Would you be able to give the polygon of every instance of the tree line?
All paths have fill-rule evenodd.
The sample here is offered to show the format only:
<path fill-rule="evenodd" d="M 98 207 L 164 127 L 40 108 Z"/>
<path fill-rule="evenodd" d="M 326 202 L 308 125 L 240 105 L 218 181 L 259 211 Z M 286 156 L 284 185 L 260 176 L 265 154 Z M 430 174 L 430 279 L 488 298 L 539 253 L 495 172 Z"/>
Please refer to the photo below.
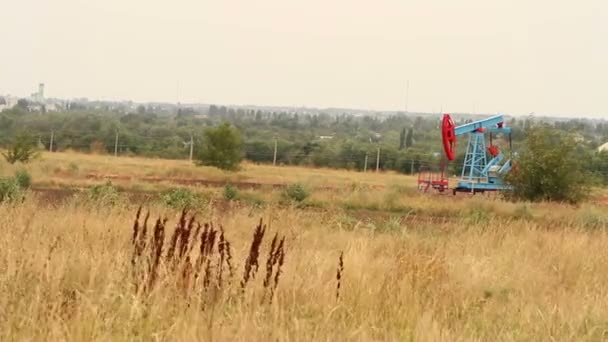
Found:
<path fill-rule="evenodd" d="M 380 153 L 378 167 L 382 170 L 391 170 L 403 173 L 416 173 L 424 167 L 437 167 L 445 162 L 441 145 L 440 123 L 441 115 L 422 115 L 399 113 L 380 116 L 367 115 L 294 112 L 239 108 L 212 105 L 205 109 L 179 108 L 175 113 L 155 112 L 153 108 L 142 106 L 131 112 L 123 112 L 74 106 L 72 110 L 43 114 L 26 112 L 18 107 L 0 112 L 0 146 L 7 147 L 21 131 L 28 134 L 32 142 L 47 150 L 73 150 L 101 153 L 114 153 L 115 149 L 119 154 L 180 159 L 189 157 L 191 140 L 196 157 L 208 151 L 209 129 L 217 129 L 226 122 L 237 137 L 237 155 L 254 163 L 274 163 L 276 146 L 276 164 L 340 168 L 358 170 L 376 167 L 376 156 Z M 604 182 L 608 182 L 608 158 L 605 153 L 597 153 L 597 147 L 608 140 L 608 123 L 577 119 L 547 123 L 555 131 L 571 134 L 575 137 L 577 155 L 582 156 L 585 169 Z M 522 149 L 527 132 L 540 120 L 528 118 L 509 118 L 508 125 L 514 129 L 512 139 L 514 150 Z M 466 147 L 466 136 L 458 141 L 456 161 L 449 164 L 449 173 L 459 174 Z M 460 125 L 474 118 L 464 115 L 454 115 Z M 494 141 L 506 149 L 506 138 L 496 137 Z"/>

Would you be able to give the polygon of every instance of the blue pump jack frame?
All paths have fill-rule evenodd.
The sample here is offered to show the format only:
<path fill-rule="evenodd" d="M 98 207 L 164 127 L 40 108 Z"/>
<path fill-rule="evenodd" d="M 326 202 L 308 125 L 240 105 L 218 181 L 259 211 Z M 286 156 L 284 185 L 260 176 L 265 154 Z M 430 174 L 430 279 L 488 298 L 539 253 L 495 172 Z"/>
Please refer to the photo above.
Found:
<path fill-rule="evenodd" d="M 485 134 L 479 131 L 480 128 L 486 129 L 491 133 L 511 133 L 511 128 L 507 127 L 498 127 L 498 124 L 504 121 L 503 117 L 501 115 L 459 126 L 455 128 L 455 135 L 460 135 L 468 133 L 469 137 L 461 179 L 453 190 L 454 194 L 458 192 L 482 193 L 486 191 L 492 191 L 511 190 L 512 187 L 503 183 L 502 178 L 511 170 L 511 163 L 508 159 L 503 163 L 505 156 L 502 152 L 495 157 L 488 161 L 485 139 Z M 490 170 L 495 166 L 499 167 L 495 175 L 490 176 Z"/>

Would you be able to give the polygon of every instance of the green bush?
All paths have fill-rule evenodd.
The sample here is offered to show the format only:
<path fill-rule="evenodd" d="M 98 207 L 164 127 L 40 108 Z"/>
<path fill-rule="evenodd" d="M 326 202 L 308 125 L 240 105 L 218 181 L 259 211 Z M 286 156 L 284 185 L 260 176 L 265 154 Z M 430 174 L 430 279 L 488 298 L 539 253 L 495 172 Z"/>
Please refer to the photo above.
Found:
<path fill-rule="evenodd" d="M 214 128 L 208 128 L 205 132 L 205 138 L 202 147 L 197 151 L 197 165 L 211 166 L 226 170 L 234 171 L 238 169 L 243 156 L 242 149 L 242 141 L 240 132 L 237 128 L 228 123 L 223 123 Z"/>
<path fill-rule="evenodd" d="M 298 184 L 292 184 L 285 189 L 283 193 L 283 196 L 285 199 L 297 202 L 302 202 L 310 195 L 307 191 L 302 185 Z"/>
<path fill-rule="evenodd" d="M 173 188 L 164 193 L 161 198 L 161 202 L 165 205 L 174 208 L 178 209 L 182 209 L 188 207 L 194 207 L 201 204 L 202 199 L 200 195 L 188 189 L 184 188 Z"/>
<path fill-rule="evenodd" d="M 33 137 L 26 133 L 20 133 L 15 136 L 12 142 L 7 151 L 2 153 L 7 162 L 11 164 L 18 162 L 27 163 L 38 156 L 38 152 L 35 145 Z"/>
<path fill-rule="evenodd" d="M 235 187 L 229 184 L 225 186 L 224 187 L 223 192 L 223 196 L 225 200 L 230 201 L 234 200 L 237 198 L 238 194 L 238 189 Z"/>
<path fill-rule="evenodd" d="M 31 176 L 26 170 L 22 169 L 18 170 L 15 174 L 15 180 L 19 187 L 23 189 L 29 189 L 31 185 Z"/>
<path fill-rule="evenodd" d="M 24 198 L 24 193 L 23 189 L 19 185 L 16 179 L 12 178 L 10 179 L 0 179 L 0 202 L 13 202 L 22 201 Z"/>
<path fill-rule="evenodd" d="M 106 184 L 96 185 L 88 189 L 88 196 L 89 200 L 104 203 L 102 204 L 114 205 L 118 203 L 120 199 L 118 188 L 109 181 Z"/>
<path fill-rule="evenodd" d="M 573 136 L 546 126 L 538 126 L 528 131 L 524 147 L 520 154 L 513 159 L 514 166 L 506 178 L 507 182 L 512 185 L 514 189 L 510 194 L 514 199 L 534 202 L 539 201 L 549 201 L 566 202 L 575 204 L 584 200 L 589 194 L 588 186 L 590 178 L 588 173 L 582 168 L 585 164 L 581 158 L 576 140 Z"/>

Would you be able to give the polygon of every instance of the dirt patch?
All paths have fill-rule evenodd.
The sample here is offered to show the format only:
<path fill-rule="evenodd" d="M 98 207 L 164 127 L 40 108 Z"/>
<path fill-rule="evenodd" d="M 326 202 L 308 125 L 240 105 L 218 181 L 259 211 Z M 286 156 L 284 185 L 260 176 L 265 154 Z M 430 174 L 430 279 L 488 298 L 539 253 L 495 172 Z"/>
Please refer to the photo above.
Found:
<path fill-rule="evenodd" d="M 66 201 L 74 195 L 78 191 L 71 189 L 38 189 L 34 188 L 30 190 L 35 194 L 35 196 L 39 203 L 50 204 L 55 204 L 62 203 Z"/>
<path fill-rule="evenodd" d="M 425 215 L 413 215 L 402 213 L 359 209 L 346 211 L 355 219 L 363 221 L 386 221 L 397 218 L 402 223 L 415 223 L 420 224 L 425 223 L 442 224 L 451 221 L 444 217 L 436 217 Z M 73 198 L 73 196 L 86 190 L 85 189 L 69 188 L 32 188 L 31 190 L 35 195 L 37 202 L 44 205 L 58 206 Z M 133 191 L 119 191 L 130 203 L 138 205 L 144 205 L 159 198 L 160 192 L 155 192 Z M 224 212 L 229 212 L 246 204 L 236 202 L 226 201 L 222 199 L 214 199 L 211 204 L 217 210 Z M 312 207 L 305 210 L 321 212 L 325 212 L 325 209 Z"/>
<path fill-rule="evenodd" d="M 601 205 L 608 205 L 608 196 L 602 196 L 604 197 L 600 197 L 595 200 L 595 203 Z"/>
<path fill-rule="evenodd" d="M 220 180 L 199 179 L 187 178 L 154 177 L 150 176 L 138 177 L 132 177 L 123 175 L 107 174 L 90 173 L 85 176 L 86 179 L 103 180 L 116 180 L 129 181 L 133 180 L 154 183 L 167 182 L 184 185 L 194 186 L 221 187 L 230 184 L 240 189 L 257 189 L 262 187 L 283 188 L 287 186 L 287 184 L 277 183 L 260 183 L 239 181 L 237 182 L 231 182 Z"/>
<path fill-rule="evenodd" d="M 229 184 L 241 190 L 253 190 L 263 188 L 282 189 L 288 186 L 290 184 L 280 183 L 264 183 L 241 181 L 212 180 L 206 179 L 184 178 L 161 177 L 149 176 L 137 177 L 115 174 L 110 174 L 90 173 L 85 176 L 86 179 L 99 180 L 144 181 L 142 182 L 155 183 L 166 182 L 183 185 L 190 186 L 215 187 L 222 187 Z M 326 186 L 324 187 L 315 187 L 315 189 L 322 190 L 337 190 L 342 188 L 338 186 Z M 370 190 L 379 190 L 385 188 L 383 185 L 369 185 L 366 187 Z"/>
<path fill-rule="evenodd" d="M 43 204 L 58 205 L 64 203 L 79 193 L 81 193 L 84 189 L 68 188 L 37 188 L 35 187 L 30 190 L 33 192 L 38 203 Z M 120 192 L 132 203 L 145 203 L 159 196 L 159 193 L 131 191 Z"/>

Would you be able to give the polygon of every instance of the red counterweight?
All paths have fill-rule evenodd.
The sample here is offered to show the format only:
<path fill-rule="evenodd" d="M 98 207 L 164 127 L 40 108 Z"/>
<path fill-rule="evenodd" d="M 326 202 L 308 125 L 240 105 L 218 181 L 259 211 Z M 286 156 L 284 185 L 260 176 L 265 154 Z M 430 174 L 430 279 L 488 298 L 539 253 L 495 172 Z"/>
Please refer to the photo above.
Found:
<path fill-rule="evenodd" d="M 444 114 L 443 118 L 442 127 L 442 137 L 444 150 L 446 155 L 447 159 L 451 161 L 455 159 L 455 148 L 456 142 L 455 127 L 454 123 L 449 114 Z"/>

